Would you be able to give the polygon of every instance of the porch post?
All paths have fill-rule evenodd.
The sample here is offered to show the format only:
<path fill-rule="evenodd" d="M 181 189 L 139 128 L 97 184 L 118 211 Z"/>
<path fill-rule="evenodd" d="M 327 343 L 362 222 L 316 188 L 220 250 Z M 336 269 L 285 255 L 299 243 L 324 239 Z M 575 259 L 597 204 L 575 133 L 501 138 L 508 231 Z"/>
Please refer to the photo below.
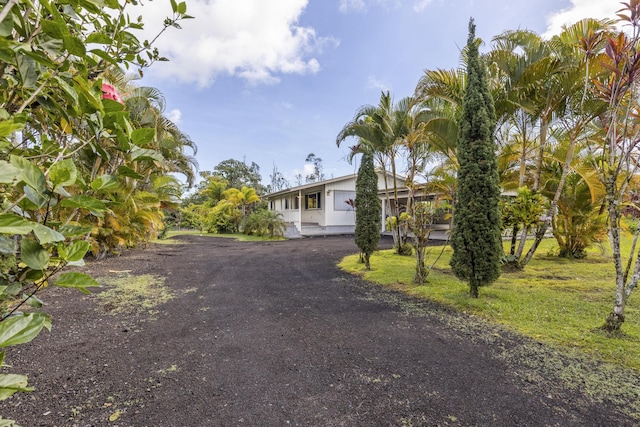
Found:
<path fill-rule="evenodd" d="M 298 215 L 299 231 L 302 232 L 302 215 L 303 203 L 302 194 L 301 190 L 298 190 Z"/>

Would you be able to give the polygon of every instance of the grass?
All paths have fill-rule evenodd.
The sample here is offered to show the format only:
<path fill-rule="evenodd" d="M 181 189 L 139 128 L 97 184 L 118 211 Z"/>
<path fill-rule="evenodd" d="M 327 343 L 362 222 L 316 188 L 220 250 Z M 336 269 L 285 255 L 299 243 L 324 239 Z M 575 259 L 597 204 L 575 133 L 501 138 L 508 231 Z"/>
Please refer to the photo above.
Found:
<path fill-rule="evenodd" d="M 157 239 L 152 242 L 162 244 L 179 244 L 183 242 L 171 238 L 180 235 L 189 235 L 208 236 L 234 239 L 238 241 L 247 242 L 272 241 L 285 240 L 284 238 L 277 238 L 261 237 L 253 235 L 246 235 L 242 233 L 216 234 L 218 233 L 204 233 L 197 230 L 172 230 L 167 233 L 167 237 L 163 239 Z"/>
<path fill-rule="evenodd" d="M 174 294 L 164 282 L 166 280 L 162 277 L 148 274 L 142 275 L 132 275 L 127 272 L 113 272 L 114 274 L 108 277 L 100 277 L 96 279 L 100 284 L 104 285 L 108 289 L 97 294 L 101 308 L 110 314 L 114 315 L 123 314 L 140 314 L 145 313 L 151 315 L 157 314 L 157 307 L 161 304 L 165 303 L 174 298 Z"/>
<path fill-rule="evenodd" d="M 412 283 L 416 264 L 414 257 L 403 257 L 395 255 L 390 251 L 377 251 L 371 258 L 372 271 L 366 272 L 357 255 L 346 256 L 339 265 L 342 269 L 362 275 L 364 279 L 401 291 L 413 296 L 430 300 L 451 308 L 488 319 L 542 342 L 583 352 L 598 359 L 628 367 L 640 372 L 640 306 L 637 295 L 632 294 L 626 309 L 626 321 L 623 326 L 623 333 L 618 336 L 610 336 L 598 330 L 613 307 L 615 284 L 613 263 L 602 248 L 593 248 L 585 260 L 567 260 L 548 255 L 558 250 L 554 239 L 543 241 L 538 253 L 524 270 L 519 272 L 505 272 L 496 283 L 480 289 L 480 298 L 475 299 L 468 296 L 468 285 L 456 279 L 448 265 L 451 255 L 451 249 L 447 248 L 430 273 L 427 284 L 419 286 Z M 442 248 L 432 247 L 426 263 L 432 264 Z"/>

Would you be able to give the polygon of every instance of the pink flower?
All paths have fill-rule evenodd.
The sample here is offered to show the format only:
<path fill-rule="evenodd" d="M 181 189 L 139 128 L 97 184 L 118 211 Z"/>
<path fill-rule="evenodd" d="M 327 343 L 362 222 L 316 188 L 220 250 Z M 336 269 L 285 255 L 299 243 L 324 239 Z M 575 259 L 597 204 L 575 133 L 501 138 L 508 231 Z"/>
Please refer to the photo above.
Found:
<path fill-rule="evenodd" d="M 102 86 L 102 90 L 103 94 L 102 99 L 110 99 L 120 103 L 124 105 L 124 103 L 121 96 L 114 86 L 110 85 L 112 84 L 103 83 Z"/>

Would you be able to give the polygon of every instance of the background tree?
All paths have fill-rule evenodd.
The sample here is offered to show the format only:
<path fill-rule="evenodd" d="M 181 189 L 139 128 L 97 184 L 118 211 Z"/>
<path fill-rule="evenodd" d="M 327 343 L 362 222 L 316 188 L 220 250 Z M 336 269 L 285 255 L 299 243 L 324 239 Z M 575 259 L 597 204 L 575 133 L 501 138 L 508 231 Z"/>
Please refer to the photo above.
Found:
<path fill-rule="evenodd" d="M 318 157 L 313 153 L 309 153 L 305 160 L 306 163 L 313 165 L 314 171 L 310 174 L 305 177 L 305 181 L 308 183 L 317 182 L 324 180 L 325 178 L 323 171 L 322 159 Z"/>
<path fill-rule="evenodd" d="M 598 78 L 593 80 L 592 92 L 601 103 L 604 112 L 592 123 L 600 129 L 600 133 L 590 141 L 589 150 L 594 160 L 594 166 L 605 191 L 605 204 L 608 215 L 607 226 L 616 274 L 615 299 L 612 310 L 607 317 L 603 328 L 608 332 L 618 332 L 625 320 L 625 310 L 628 299 L 640 280 L 640 258 L 637 253 L 637 242 L 640 235 L 640 230 L 636 229 L 633 239 L 632 249 L 624 262 L 621 248 L 622 214 L 623 203 L 640 165 L 640 127 L 637 122 L 640 109 L 638 101 L 638 76 L 640 76 L 640 2 L 632 0 L 626 3 L 618 15 L 623 23 L 627 24 L 629 30 L 606 35 L 604 52 L 596 57 L 602 70 Z"/>
<path fill-rule="evenodd" d="M 259 165 L 253 162 L 249 165 L 244 161 L 240 161 L 233 159 L 227 159 L 215 166 L 213 170 L 213 175 L 217 175 L 227 181 L 230 188 L 240 189 L 244 186 L 254 188 L 259 195 L 263 195 L 266 194 L 266 187 L 261 184 L 262 179 Z"/>
<path fill-rule="evenodd" d="M 378 196 L 378 177 L 374 170 L 373 157 L 369 152 L 364 152 L 363 154 L 356 181 L 355 216 L 356 214 L 355 241 L 361 253 L 361 257 L 367 270 L 370 270 L 370 259 L 371 255 L 377 248 L 380 237 L 381 229 L 381 202 Z"/>
<path fill-rule="evenodd" d="M 451 259 L 451 265 L 456 276 L 469 283 L 471 296 L 478 298 L 478 287 L 493 283 L 499 276 L 502 253 L 500 224 L 501 220 L 498 206 L 500 192 L 496 153 L 496 146 L 493 140 L 495 117 L 493 101 L 489 92 L 484 63 L 480 60 L 478 52 L 478 42 L 475 36 L 475 25 L 472 18 L 469 24 L 469 34 L 467 48 L 468 77 L 463 106 L 457 151 L 460 167 L 458 177 L 458 189 L 454 217 L 454 226 L 451 237 L 454 252 Z"/>
<path fill-rule="evenodd" d="M 274 162 L 272 172 L 270 175 L 270 184 L 267 189 L 268 193 L 278 192 L 279 191 L 290 188 L 290 184 L 284 176 L 278 169 Z"/>

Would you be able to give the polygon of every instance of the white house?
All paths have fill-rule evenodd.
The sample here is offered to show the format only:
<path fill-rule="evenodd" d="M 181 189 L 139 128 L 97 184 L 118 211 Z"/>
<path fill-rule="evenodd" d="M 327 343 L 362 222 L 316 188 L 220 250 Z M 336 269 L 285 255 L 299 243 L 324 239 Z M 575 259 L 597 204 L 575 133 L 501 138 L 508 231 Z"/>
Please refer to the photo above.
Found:
<path fill-rule="evenodd" d="M 287 224 L 286 237 L 294 237 L 339 234 L 353 234 L 355 230 L 355 214 L 354 203 L 356 196 L 356 174 L 341 177 L 299 186 L 269 194 L 265 197 L 270 210 L 280 213 Z M 378 171 L 378 191 L 382 209 L 381 220 L 381 232 L 385 232 L 385 219 L 387 215 L 387 208 L 384 175 Z M 408 189 L 402 185 L 404 181 L 403 177 L 397 176 L 397 184 L 402 186 L 397 189 L 400 208 L 402 212 L 406 206 L 408 195 Z M 448 221 L 444 221 L 435 228 L 439 231 L 431 237 L 438 239 L 446 238 L 445 232 L 449 229 Z M 421 190 L 413 196 L 418 200 L 434 200 L 434 194 L 424 194 Z M 393 190 L 392 176 L 388 174 L 386 187 L 392 198 Z"/>
<path fill-rule="evenodd" d="M 281 213 L 288 226 L 286 237 L 340 234 L 353 234 L 355 230 L 355 214 L 354 203 L 356 196 L 356 174 L 341 177 L 299 186 L 269 194 L 266 197 L 270 210 Z M 384 176 L 379 172 L 378 188 L 384 193 Z M 385 205 L 381 194 L 382 221 L 385 217 Z M 388 177 L 389 187 L 393 185 Z"/>

